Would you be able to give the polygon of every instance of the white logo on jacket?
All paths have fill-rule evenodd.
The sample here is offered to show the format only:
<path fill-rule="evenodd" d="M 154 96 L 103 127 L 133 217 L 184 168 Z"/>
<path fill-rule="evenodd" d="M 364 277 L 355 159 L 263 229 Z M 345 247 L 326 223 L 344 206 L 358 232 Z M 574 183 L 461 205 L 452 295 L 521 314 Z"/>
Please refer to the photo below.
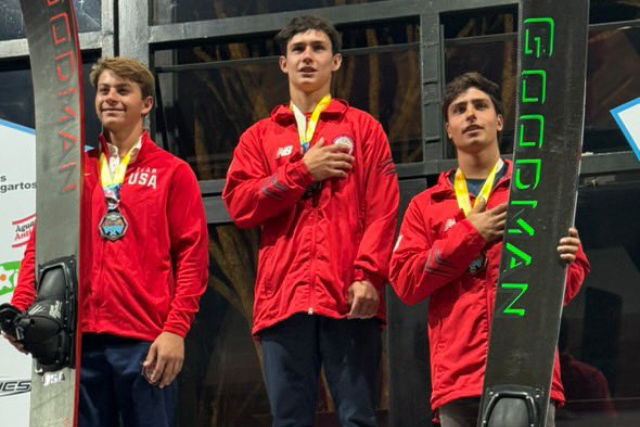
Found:
<path fill-rule="evenodd" d="M 293 151 L 293 147 L 292 145 L 288 145 L 290 146 L 280 147 L 277 152 L 276 159 L 280 159 L 279 158 L 291 155 Z"/>
<path fill-rule="evenodd" d="M 456 224 L 456 220 L 452 218 L 451 218 L 447 220 L 444 227 L 444 232 L 446 232 Z"/>
<path fill-rule="evenodd" d="M 344 135 L 338 137 L 333 140 L 333 144 L 336 145 L 341 145 L 347 148 L 348 155 L 353 153 L 354 141 L 348 136 Z"/>
<path fill-rule="evenodd" d="M 146 168 L 142 168 L 137 170 L 129 176 L 128 183 L 130 185 L 138 185 L 150 187 L 156 190 L 157 184 L 157 176 L 156 169 Z"/>

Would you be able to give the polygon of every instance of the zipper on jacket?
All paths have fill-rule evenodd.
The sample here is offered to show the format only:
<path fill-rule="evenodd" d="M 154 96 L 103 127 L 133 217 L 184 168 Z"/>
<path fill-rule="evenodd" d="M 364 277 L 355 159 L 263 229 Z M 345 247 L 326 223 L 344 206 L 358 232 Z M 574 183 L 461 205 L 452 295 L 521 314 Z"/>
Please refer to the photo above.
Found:
<path fill-rule="evenodd" d="M 315 260 L 316 254 L 316 238 L 319 212 L 319 208 L 318 208 L 322 194 L 324 181 L 320 181 L 318 191 L 311 195 L 310 201 L 312 208 L 313 219 L 312 224 L 313 229 L 312 233 L 311 260 L 312 265 L 310 269 L 311 273 L 311 277 L 309 285 L 309 307 L 307 311 L 308 315 L 314 315 L 313 301 L 315 294 L 315 284 L 317 275 L 316 272 L 316 264 Z M 325 124 L 323 120 L 318 120 L 317 127 L 311 141 L 315 144 L 319 138 L 320 132 Z"/>
<path fill-rule="evenodd" d="M 97 283 L 98 285 L 96 290 L 95 287 L 95 282 L 94 284 L 93 301 L 92 301 L 95 325 L 96 327 L 99 322 L 101 309 L 100 302 L 103 301 L 104 285 L 104 268 L 105 250 L 107 242 L 101 238 L 101 244 L 102 242 L 101 255 L 100 270 Z"/>
<path fill-rule="evenodd" d="M 94 297 L 93 300 L 95 309 L 94 314 L 96 326 L 97 326 L 101 317 L 101 307 L 104 300 L 105 284 L 104 285 L 105 254 L 110 247 L 110 243 L 103 238 L 100 238 L 101 244 L 100 270 L 97 282 L 93 284 L 95 290 L 93 293 Z M 121 189 L 120 190 L 122 193 L 122 188 L 128 180 L 132 173 L 132 167 L 127 167 Z M 101 181 L 98 179 L 98 186 L 101 192 L 103 192 Z M 137 159 L 131 164 L 134 164 L 139 160 Z M 96 288 L 96 283 L 98 284 L 97 289 Z M 113 289 L 111 289 L 112 293 Z"/>
<path fill-rule="evenodd" d="M 312 211 L 313 218 L 312 219 L 312 225 L 313 229 L 312 233 L 311 252 L 311 261 L 312 265 L 310 267 L 311 276 L 309 286 L 309 302 L 308 315 L 314 315 L 313 302 L 315 293 L 316 271 L 316 264 L 315 260 L 316 256 L 316 240 L 318 217 L 318 210 L 315 206 Z"/>

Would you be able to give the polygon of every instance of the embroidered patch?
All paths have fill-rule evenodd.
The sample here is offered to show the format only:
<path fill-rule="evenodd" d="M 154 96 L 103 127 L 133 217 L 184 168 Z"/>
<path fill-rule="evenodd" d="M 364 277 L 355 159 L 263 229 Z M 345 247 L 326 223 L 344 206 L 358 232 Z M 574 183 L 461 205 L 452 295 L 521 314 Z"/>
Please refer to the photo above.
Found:
<path fill-rule="evenodd" d="M 338 137 L 333 140 L 333 144 L 336 145 L 342 145 L 348 148 L 348 154 L 352 154 L 353 152 L 354 143 L 352 139 L 348 136 L 344 135 Z"/>

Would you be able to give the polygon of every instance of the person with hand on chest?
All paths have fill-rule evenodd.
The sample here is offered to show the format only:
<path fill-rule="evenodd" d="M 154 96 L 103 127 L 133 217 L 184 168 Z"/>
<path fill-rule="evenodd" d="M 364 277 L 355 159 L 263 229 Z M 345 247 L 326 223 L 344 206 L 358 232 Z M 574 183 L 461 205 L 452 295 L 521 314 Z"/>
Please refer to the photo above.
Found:
<path fill-rule="evenodd" d="M 319 17 L 303 16 L 293 19 L 276 37 L 281 47 L 280 68 L 288 77 L 290 104 L 277 106 L 269 118 L 259 121 L 242 135 L 234 153 L 223 194 L 223 199 L 234 222 L 241 228 L 261 227 L 262 233 L 255 290 L 253 334 L 261 344 L 266 385 L 273 417 L 273 427 L 314 425 L 318 380 L 322 366 L 343 427 L 377 427 L 375 408 L 377 380 L 381 351 L 381 327 L 384 320 L 383 288 L 387 278 L 399 199 L 397 178 L 387 138 L 380 124 L 368 114 L 330 96 L 331 76 L 341 67 L 340 36 L 332 25 Z"/>
<path fill-rule="evenodd" d="M 443 107 L 447 134 L 456 149 L 458 168 L 441 174 L 436 185 L 413 198 L 405 214 L 391 262 L 391 284 L 404 304 L 414 305 L 429 297 L 428 320 L 432 385 L 431 405 L 442 427 L 476 427 L 489 344 L 489 332 L 493 313 L 506 218 L 512 163 L 501 159 L 498 142 L 503 126 L 502 108 L 498 85 L 474 71 L 458 77 L 446 86 Z M 575 228 L 571 228 L 556 249 L 560 260 L 568 265 L 564 304 L 568 303 L 577 293 L 590 268 Z M 562 403 L 564 399 L 558 361 L 556 357 L 551 397 L 553 402 Z M 551 405 L 547 426 L 554 425 L 555 406 Z"/>
<path fill-rule="evenodd" d="M 95 108 L 103 129 L 98 147 L 84 154 L 84 177 L 81 207 L 81 242 L 79 287 L 82 298 L 80 309 L 82 340 L 78 418 L 78 427 L 116 426 L 122 420 L 127 427 L 171 427 L 177 424 L 177 377 L 184 362 L 184 338 L 189 330 L 208 280 L 208 240 L 206 218 L 197 180 L 188 164 L 156 146 L 142 126 L 154 106 L 154 77 L 146 66 L 134 59 L 117 57 L 100 59 L 92 68 L 90 79 L 96 89 Z M 35 300 L 35 232 L 26 250 L 12 304 L 25 311 Z"/>

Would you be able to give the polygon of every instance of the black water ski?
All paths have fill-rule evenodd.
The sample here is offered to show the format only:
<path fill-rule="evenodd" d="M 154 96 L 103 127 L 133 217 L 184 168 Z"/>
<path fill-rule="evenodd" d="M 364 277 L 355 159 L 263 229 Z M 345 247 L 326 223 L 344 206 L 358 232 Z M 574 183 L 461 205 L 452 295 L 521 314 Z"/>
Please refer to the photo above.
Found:
<path fill-rule="evenodd" d="M 566 269 L 556 251 L 559 239 L 565 236 L 574 219 L 583 132 L 588 30 L 588 0 L 522 0 L 520 12 L 519 55 L 514 168 L 496 299 L 494 318 L 492 325 L 486 373 L 478 427 L 545 427 L 554 357 L 560 326 Z"/>
<path fill-rule="evenodd" d="M 82 182 L 83 122 L 84 118 L 80 50 L 75 16 L 71 0 L 21 0 L 30 54 L 30 62 L 34 89 L 36 120 L 36 164 L 37 172 L 36 213 L 37 217 L 36 240 L 36 259 L 38 283 L 38 294 L 36 302 L 27 313 L 43 323 L 43 329 L 59 329 L 41 346 L 42 356 L 34 364 L 32 379 L 30 427 L 76 425 L 77 388 L 79 377 L 79 346 L 77 328 L 78 291 L 77 286 L 78 269 L 80 201 Z M 34 341 L 41 338 L 35 335 Z"/>

